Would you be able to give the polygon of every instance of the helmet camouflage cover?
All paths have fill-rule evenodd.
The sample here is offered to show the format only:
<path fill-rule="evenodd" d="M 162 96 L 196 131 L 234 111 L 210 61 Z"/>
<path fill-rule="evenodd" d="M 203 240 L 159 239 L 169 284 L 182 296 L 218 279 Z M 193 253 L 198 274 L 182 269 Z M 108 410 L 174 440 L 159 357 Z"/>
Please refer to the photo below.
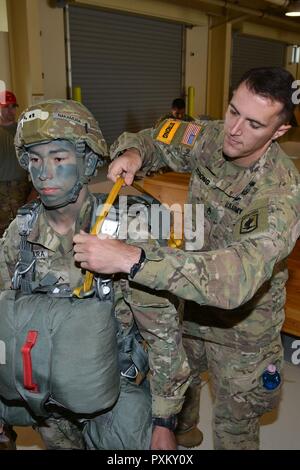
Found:
<path fill-rule="evenodd" d="M 42 102 L 31 106 L 22 113 L 18 121 L 18 125 L 15 137 L 15 143 L 17 156 L 21 166 L 26 169 L 28 168 L 28 159 L 27 148 L 33 145 L 59 139 L 67 140 L 74 144 L 76 151 L 82 153 L 82 144 L 85 144 L 99 157 L 107 155 L 107 146 L 97 122 L 91 113 L 85 106 L 78 102 L 70 100 L 57 99 Z"/>

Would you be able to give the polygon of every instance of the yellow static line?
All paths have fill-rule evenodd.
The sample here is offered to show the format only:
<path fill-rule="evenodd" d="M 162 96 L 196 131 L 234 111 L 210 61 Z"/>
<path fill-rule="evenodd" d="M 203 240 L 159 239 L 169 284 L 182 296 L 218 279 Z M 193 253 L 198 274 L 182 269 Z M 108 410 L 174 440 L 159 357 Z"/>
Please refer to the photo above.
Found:
<path fill-rule="evenodd" d="M 122 187 L 124 183 L 124 178 L 119 177 L 112 188 L 101 211 L 95 222 L 89 234 L 96 235 L 100 232 L 103 223 L 117 196 Z M 73 290 L 73 295 L 79 298 L 83 298 L 92 291 L 94 274 L 88 271 L 87 270 L 84 279 L 83 285 L 78 287 Z"/>

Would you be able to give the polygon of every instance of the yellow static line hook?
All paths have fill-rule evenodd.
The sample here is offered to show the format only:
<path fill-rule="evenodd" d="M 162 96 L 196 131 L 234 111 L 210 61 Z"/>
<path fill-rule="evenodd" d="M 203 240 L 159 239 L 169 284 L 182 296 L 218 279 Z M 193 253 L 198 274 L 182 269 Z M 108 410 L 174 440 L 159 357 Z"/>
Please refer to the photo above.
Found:
<path fill-rule="evenodd" d="M 98 217 L 90 232 L 93 235 L 97 235 L 100 231 L 103 223 L 117 196 L 122 187 L 124 183 L 124 178 L 119 177 L 112 188 Z M 88 271 L 87 270 L 84 279 L 83 285 L 78 287 L 73 290 L 73 296 L 80 298 L 84 298 L 87 297 L 93 293 L 93 284 L 94 274 Z"/>

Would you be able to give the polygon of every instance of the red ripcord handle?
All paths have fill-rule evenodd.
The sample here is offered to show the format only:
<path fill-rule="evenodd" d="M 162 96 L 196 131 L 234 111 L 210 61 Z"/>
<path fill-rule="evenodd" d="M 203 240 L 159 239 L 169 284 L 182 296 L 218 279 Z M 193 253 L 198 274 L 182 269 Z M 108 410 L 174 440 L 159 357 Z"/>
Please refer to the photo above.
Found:
<path fill-rule="evenodd" d="M 38 336 L 38 332 L 33 330 L 29 330 L 27 336 L 26 340 L 24 344 L 21 349 L 22 356 L 23 362 L 23 376 L 24 388 L 32 392 L 38 393 L 38 385 L 33 382 L 32 371 L 31 350 L 36 343 Z"/>

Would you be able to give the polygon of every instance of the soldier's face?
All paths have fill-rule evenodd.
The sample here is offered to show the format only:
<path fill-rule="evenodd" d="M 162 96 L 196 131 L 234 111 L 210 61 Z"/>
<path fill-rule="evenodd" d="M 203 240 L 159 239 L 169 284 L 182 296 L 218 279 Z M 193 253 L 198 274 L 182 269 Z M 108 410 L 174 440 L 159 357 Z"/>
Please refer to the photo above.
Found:
<path fill-rule="evenodd" d="M 76 155 L 74 147 L 69 141 L 63 140 L 58 140 L 48 143 L 36 145 L 29 148 L 29 170 L 34 187 L 40 195 L 42 201 L 46 207 L 55 207 L 65 200 L 74 187 L 78 179 L 78 169 Z"/>
<path fill-rule="evenodd" d="M 0 116 L 1 120 L 4 125 L 9 125 L 14 123 L 16 118 L 16 105 L 12 104 L 8 104 L 10 105 L 4 107 L 0 107 Z"/>
<path fill-rule="evenodd" d="M 185 112 L 185 108 L 172 108 L 172 114 L 175 119 L 182 119 L 184 116 Z"/>
<path fill-rule="evenodd" d="M 225 118 L 224 131 L 225 133 L 223 147 L 223 151 L 226 156 L 237 164 L 244 166 L 249 166 L 261 157 L 270 145 L 272 141 L 284 134 L 291 126 L 282 123 L 280 113 L 283 107 L 282 103 L 277 102 L 256 94 L 249 90 L 243 82 L 235 92 L 227 110 Z"/>

